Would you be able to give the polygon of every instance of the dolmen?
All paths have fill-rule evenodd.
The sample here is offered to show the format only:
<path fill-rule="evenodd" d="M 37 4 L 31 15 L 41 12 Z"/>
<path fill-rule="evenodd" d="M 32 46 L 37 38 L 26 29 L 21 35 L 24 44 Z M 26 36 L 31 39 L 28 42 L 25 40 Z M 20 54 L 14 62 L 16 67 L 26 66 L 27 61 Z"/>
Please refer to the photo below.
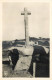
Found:
<path fill-rule="evenodd" d="M 43 75 L 44 73 L 42 75 L 36 74 L 39 72 L 37 72 L 38 68 L 36 68 L 38 66 L 41 67 L 42 63 L 44 67 L 44 64 L 48 64 L 48 68 L 45 66 L 43 69 L 46 67 L 47 69 L 46 73 L 49 73 L 49 49 L 47 53 L 46 54 L 46 50 L 45 47 L 40 46 L 36 45 L 33 47 L 31 46 L 18 48 L 12 49 L 13 51 L 10 52 L 10 55 L 12 60 L 13 68 L 14 72 L 22 71 L 26 71 L 25 70 L 29 72 L 30 72 L 31 75 L 33 75 L 33 63 L 36 63 L 36 66 L 35 67 L 37 73 L 35 74 L 35 75 L 39 77 Z M 21 57 L 19 56 L 21 53 L 22 56 Z M 46 76 L 45 74 L 44 76 Z M 40 63 L 40 66 L 39 65 Z M 40 72 L 41 72 L 41 71 L 40 70 Z"/>

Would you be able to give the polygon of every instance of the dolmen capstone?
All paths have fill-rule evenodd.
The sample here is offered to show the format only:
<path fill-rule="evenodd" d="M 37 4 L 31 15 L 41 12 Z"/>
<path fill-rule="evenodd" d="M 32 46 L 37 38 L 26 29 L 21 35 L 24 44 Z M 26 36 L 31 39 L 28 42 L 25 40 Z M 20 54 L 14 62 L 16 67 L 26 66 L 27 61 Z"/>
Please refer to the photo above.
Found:
<path fill-rule="evenodd" d="M 26 47 L 22 47 L 22 49 L 18 49 L 20 54 L 22 54 L 22 58 L 21 56 L 16 64 L 14 71 L 24 70 L 28 70 L 31 63 L 32 57 L 32 55 L 34 48 L 30 46 Z"/>
<path fill-rule="evenodd" d="M 32 55 L 34 48 L 31 46 L 27 46 L 29 47 L 19 47 L 11 48 L 9 49 L 10 53 L 9 54 L 11 57 L 13 66 L 13 70 L 16 72 L 22 70 L 28 70 L 32 59 Z M 21 54 L 21 58 L 20 56 Z"/>

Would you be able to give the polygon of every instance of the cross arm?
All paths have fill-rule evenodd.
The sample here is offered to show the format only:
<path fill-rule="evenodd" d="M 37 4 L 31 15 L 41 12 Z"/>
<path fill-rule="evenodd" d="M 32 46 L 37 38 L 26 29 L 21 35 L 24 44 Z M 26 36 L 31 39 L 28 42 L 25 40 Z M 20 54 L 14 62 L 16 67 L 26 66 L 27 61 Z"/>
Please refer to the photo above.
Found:
<path fill-rule="evenodd" d="M 31 15 L 31 13 L 29 12 L 26 14 Z"/>
<path fill-rule="evenodd" d="M 25 12 L 23 11 L 22 10 L 21 15 L 25 15 Z M 29 11 L 28 10 L 27 15 L 31 15 L 31 12 Z"/>
<path fill-rule="evenodd" d="M 25 15 L 24 11 L 23 13 L 22 11 L 21 15 Z M 31 13 L 29 12 L 26 14 L 31 15 Z"/>

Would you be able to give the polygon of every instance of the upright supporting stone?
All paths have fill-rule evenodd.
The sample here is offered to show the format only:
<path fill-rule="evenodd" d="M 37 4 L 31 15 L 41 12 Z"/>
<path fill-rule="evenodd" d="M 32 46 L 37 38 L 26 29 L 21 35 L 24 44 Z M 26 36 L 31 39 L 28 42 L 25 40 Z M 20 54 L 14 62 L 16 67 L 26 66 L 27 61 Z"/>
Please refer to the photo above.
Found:
<path fill-rule="evenodd" d="M 24 15 L 24 19 L 25 27 L 25 41 L 26 39 L 25 45 L 28 46 L 29 44 L 29 39 L 28 28 L 28 15 L 32 14 L 26 10 L 28 9 L 24 8 L 24 12 L 21 13 L 21 15 Z"/>
<path fill-rule="evenodd" d="M 33 77 L 35 77 L 35 76 L 36 64 L 37 63 L 33 62 Z"/>

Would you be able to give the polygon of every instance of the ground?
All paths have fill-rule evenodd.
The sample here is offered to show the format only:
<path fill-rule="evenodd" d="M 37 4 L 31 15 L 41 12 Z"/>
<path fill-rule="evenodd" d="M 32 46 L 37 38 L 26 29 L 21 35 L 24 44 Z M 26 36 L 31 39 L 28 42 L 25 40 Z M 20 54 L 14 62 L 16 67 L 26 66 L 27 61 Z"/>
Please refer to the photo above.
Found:
<path fill-rule="evenodd" d="M 33 77 L 29 72 L 23 71 L 18 71 L 18 73 L 16 73 L 13 71 L 11 66 L 3 64 L 3 68 L 4 66 L 3 71 L 3 77 Z"/>

